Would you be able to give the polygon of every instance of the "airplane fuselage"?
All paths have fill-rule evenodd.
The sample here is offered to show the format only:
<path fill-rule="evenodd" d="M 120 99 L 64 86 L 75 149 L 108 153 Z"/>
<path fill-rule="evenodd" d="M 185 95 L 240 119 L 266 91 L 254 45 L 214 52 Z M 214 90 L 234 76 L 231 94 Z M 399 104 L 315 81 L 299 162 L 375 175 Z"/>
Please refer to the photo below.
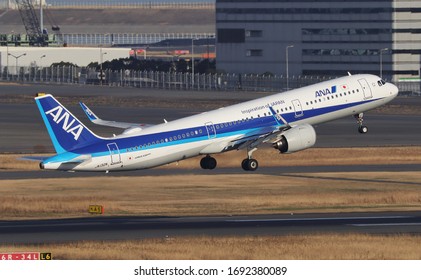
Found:
<path fill-rule="evenodd" d="M 124 134 L 110 138 L 101 138 L 88 144 L 56 155 L 42 162 L 42 168 L 49 169 L 84 171 L 116 171 L 142 169 L 150 168 L 201 155 L 214 154 L 236 149 L 250 141 L 283 129 L 287 127 L 293 127 L 305 124 L 312 125 L 322 123 L 367 111 L 385 104 L 397 96 L 397 89 L 393 84 L 383 82 L 379 77 L 372 75 L 353 75 L 332 80 L 230 106 L 146 128 L 133 134 Z M 70 125 L 71 120 L 60 115 L 58 109 L 46 114 L 47 118 L 52 118 L 63 123 L 62 127 L 75 137 L 83 132 L 78 129 L 88 129 Z M 78 156 L 83 158 L 80 162 L 71 160 Z"/>

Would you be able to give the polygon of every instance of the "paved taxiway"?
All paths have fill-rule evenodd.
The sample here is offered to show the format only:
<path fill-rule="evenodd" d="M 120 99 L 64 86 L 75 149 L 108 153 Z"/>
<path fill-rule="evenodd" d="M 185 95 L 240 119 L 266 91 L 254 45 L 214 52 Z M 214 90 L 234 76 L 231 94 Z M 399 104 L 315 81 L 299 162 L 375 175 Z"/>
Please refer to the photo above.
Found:
<path fill-rule="evenodd" d="M 409 234 L 421 234 L 421 212 L 384 212 L 378 213 L 305 214 L 238 216 L 198 217 L 118 217 L 63 219 L 57 220 L 7 221 L 0 222 L 0 243 L 40 243 L 65 242 L 87 240 L 133 240 L 147 238 L 162 238 L 187 235 L 206 235 L 210 236 L 233 235 L 283 235 L 313 233 L 343 233 L 396 234 L 402 233 Z"/>

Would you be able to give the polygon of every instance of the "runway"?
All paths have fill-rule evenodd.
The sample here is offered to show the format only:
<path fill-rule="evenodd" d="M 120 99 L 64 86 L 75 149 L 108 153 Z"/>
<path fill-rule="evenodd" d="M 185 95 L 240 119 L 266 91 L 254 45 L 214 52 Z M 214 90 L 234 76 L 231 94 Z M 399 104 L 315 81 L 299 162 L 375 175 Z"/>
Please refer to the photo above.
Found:
<path fill-rule="evenodd" d="M 198 217 L 101 217 L 53 220 L 13 221 L 0 221 L 0 244 L 29 244 L 78 241 L 87 240 L 105 241 L 120 240 L 137 240 L 147 238 L 169 238 L 179 236 L 226 236 L 287 235 L 325 233 L 356 233 L 379 234 L 421 234 L 421 212 L 392 212 L 370 213 L 365 213 L 300 214 L 236 216 Z"/>
<path fill-rule="evenodd" d="M 68 178 L 107 177 L 123 177 L 159 176 L 182 175 L 187 175 L 191 174 L 200 175 L 221 175 L 244 174 L 244 170 L 239 166 L 236 168 L 217 168 L 213 170 L 203 170 L 198 167 L 195 169 L 171 168 L 167 169 L 162 169 L 158 168 L 152 169 L 121 172 L 112 172 L 108 173 L 102 172 L 66 172 L 42 170 L 32 171 L 0 171 L 0 180 L 50 179 L 57 178 Z M 280 176 L 288 174 L 335 172 L 398 172 L 421 171 L 421 164 L 398 164 L 380 165 L 346 165 L 324 166 L 297 166 L 259 167 L 257 174 Z"/>

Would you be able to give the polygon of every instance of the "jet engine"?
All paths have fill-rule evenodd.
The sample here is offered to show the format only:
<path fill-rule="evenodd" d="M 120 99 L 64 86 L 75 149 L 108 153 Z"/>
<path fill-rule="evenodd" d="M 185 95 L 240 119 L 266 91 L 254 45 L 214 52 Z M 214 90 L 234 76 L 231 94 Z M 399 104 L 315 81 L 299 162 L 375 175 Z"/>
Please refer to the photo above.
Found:
<path fill-rule="evenodd" d="M 277 142 L 273 144 L 273 147 L 277 149 L 282 153 L 291 153 L 309 148 L 315 144 L 316 140 L 316 133 L 314 129 L 311 125 L 307 124 L 302 124 L 304 125 L 299 125 L 291 128 L 291 129 L 284 131 L 281 135 L 281 139 Z"/>

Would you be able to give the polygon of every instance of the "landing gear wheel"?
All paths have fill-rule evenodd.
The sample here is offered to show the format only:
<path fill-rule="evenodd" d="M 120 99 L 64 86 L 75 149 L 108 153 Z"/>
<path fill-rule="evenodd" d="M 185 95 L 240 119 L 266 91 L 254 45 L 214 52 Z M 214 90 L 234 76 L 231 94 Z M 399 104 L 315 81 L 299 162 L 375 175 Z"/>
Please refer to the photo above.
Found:
<path fill-rule="evenodd" d="M 217 162 L 215 158 L 209 156 L 205 156 L 207 157 L 202 158 L 200 162 L 200 165 L 202 169 L 206 169 L 211 170 L 216 168 L 217 164 Z"/>
<path fill-rule="evenodd" d="M 248 167 L 248 163 L 249 159 L 244 159 L 242 162 L 241 167 L 242 165 L 243 170 L 248 171 L 249 171 Z"/>
<path fill-rule="evenodd" d="M 250 159 L 249 161 L 248 159 L 248 169 L 249 171 L 253 171 L 257 170 L 258 166 L 258 161 L 254 159 Z"/>
<path fill-rule="evenodd" d="M 368 127 L 363 125 L 363 118 L 364 114 L 362 113 L 358 113 L 360 114 L 355 114 L 354 117 L 357 121 L 358 127 L 359 125 L 358 129 L 359 133 L 364 134 L 368 132 Z"/>
<path fill-rule="evenodd" d="M 244 159 L 242 162 L 242 166 L 243 170 L 248 171 L 253 171 L 257 170 L 258 166 L 258 161 L 254 159 Z"/>
<path fill-rule="evenodd" d="M 368 127 L 366 126 L 360 126 L 358 129 L 359 133 L 364 134 L 368 132 Z"/>

